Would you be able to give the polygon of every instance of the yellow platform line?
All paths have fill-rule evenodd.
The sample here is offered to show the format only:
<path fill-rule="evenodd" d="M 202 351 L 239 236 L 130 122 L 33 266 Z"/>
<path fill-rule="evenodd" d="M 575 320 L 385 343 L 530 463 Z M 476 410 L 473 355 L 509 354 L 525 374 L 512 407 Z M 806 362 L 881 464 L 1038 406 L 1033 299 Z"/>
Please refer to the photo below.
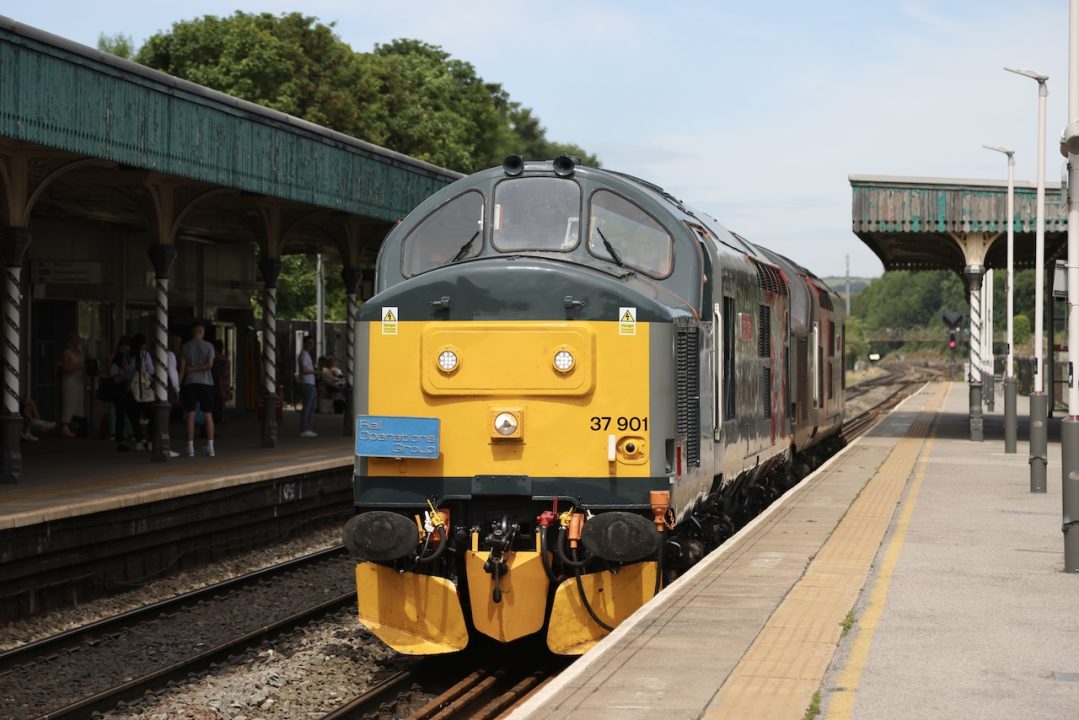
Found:
<path fill-rule="evenodd" d="M 841 638 L 842 623 L 857 600 L 904 489 L 918 459 L 949 385 L 941 384 L 874 475 L 864 487 L 800 579 L 784 599 L 710 703 L 704 718 L 752 718 L 761 720 L 801 718 L 819 687 Z"/>
<path fill-rule="evenodd" d="M 868 660 L 873 638 L 883 614 L 892 576 L 902 550 L 919 491 L 924 481 L 933 440 L 931 437 L 926 443 L 924 452 L 900 513 L 894 533 L 887 549 L 864 612 L 858 623 L 858 631 L 855 637 L 844 669 L 838 679 L 836 688 L 829 696 L 828 719 L 847 720 L 852 716 L 857 689 Z"/>

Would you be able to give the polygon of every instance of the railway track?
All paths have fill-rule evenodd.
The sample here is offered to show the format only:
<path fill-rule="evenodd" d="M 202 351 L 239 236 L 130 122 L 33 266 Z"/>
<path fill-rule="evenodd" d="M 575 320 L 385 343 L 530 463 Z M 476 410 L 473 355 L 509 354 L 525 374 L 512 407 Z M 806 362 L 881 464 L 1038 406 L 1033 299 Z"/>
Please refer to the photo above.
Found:
<path fill-rule="evenodd" d="M 520 641 L 509 648 L 483 643 L 459 656 L 427 658 L 411 668 L 395 674 L 325 715 L 321 720 L 444 720 L 462 718 L 473 720 L 492 720 L 503 716 L 554 677 L 571 662 L 574 658 L 552 656 L 541 641 Z"/>
<path fill-rule="evenodd" d="M 275 636 L 356 602 L 349 560 L 343 546 L 322 551 L 47 638 L 0 654 L 0 718 L 83 718 L 200 673 Z"/>
<path fill-rule="evenodd" d="M 848 442 L 865 433 L 874 426 L 879 417 L 892 409 L 924 383 L 941 377 L 943 371 L 936 368 L 913 368 L 898 372 L 891 370 L 888 374 L 847 388 L 847 398 L 858 397 L 875 388 L 890 386 L 896 387 L 889 395 L 867 410 L 845 421 L 842 434 L 844 439 Z M 852 396 L 851 392 L 856 390 L 860 392 Z"/>

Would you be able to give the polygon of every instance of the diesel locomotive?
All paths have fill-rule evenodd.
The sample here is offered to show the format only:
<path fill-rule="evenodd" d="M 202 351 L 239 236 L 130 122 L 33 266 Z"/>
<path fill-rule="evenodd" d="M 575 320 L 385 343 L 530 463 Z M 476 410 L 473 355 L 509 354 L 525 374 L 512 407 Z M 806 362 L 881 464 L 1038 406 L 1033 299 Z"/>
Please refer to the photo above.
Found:
<path fill-rule="evenodd" d="M 475 632 L 506 643 L 542 631 L 553 653 L 581 654 L 733 531 L 740 514 L 760 495 L 781 490 L 786 468 L 839 435 L 844 408 L 843 315 L 837 296 L 813 274 L 783 256 L 752 244 L 653 184 L 625 174 L 580 166 L 572 157 L 532 163 L 511 155 L 502 166 L 460 179 L 429 198 L 388 234 L 377 257 L 376 294 L 362 306 L 356 327 L 354 408 L 356 415 L 355 514 L 344 527 L 345 542 L 355 558 L 360 621 L 386 644 L 407 655 L 461 651 Z"/>

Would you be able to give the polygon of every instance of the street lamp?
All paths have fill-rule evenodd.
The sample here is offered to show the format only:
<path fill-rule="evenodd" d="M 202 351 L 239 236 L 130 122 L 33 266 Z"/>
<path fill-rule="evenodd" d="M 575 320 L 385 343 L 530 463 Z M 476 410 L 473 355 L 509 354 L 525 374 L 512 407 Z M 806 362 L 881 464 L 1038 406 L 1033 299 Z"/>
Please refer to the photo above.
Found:
<path fill-rule="evenodd" d="M 1014 372 L 1013 336 L 1014 238 L 1014 151 L 1001 146 L 982 145 L 986 149 L 1007 155 L 1008 181 L 1007 208 L 1007 315 L 1006 358 L 1004 386 L 1005 436 L 1005 453 L 1014 455 L 1017 451 L 1017 406 L 1016 383 Z"/>
<path fill-rule="evenodd" d="M 1043 386 L 1044 366 L 1043 344 L 1044 340 L 1043 296 L 1044 276 L 1044 226 L 1045 204 L 1044 176 L 1045 154 L 1045 121 L 1047 89 L 1046 84 L 1047 76 L 1028 69 L 1016 69 L 1004 67 L 1006 71 L 1031 78 L 1038 83 L 1037 199 L 1035 266 L 1035 347 L 1034 392 L 1030 395 L 1029 417 L 1030 491 L 1034 493 L 1046 493 L 1047 433 L 1048 399 Z"/>
<path fill-rule="evenodd" d="M 1064 571 L 1079 572 L 1079 480 L 1079 392 L 1073 372 L 1079 362 L 1079 196 L 1079 189 L 1074 184 L 1079 181 L 1079 0 L 1069 0 L 1069 34 L 1068 123 L 1061 139 L 1061 152 L 1068 157 L 1067 271 L 1068 299 L 1068 352 L 1069 366 L 1068 415 L 1061 424 L 1062 458 L 1062 501 L 1064 541 Z"/>

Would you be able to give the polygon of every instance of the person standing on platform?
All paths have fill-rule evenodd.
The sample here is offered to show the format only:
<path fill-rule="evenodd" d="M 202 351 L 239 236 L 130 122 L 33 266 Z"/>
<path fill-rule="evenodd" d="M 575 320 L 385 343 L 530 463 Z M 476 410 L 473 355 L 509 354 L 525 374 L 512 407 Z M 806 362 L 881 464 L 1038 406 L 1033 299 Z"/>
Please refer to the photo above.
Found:
<path fill-rule="evenodd" d="M 73 438 L 78 436 L 70 426 L 73 417 L 84 417 L 85 375 L 85 362 L 84 355 L 81 345 L 81 339 L 77 332 L 72 332 L 68 335 L 66 348 L 63 353 L 61 368 L 61 390 L 62 404 L 61 423 L 63 436 Z"/>
<path fill-rule="evenodd" d="M 193 325 L 193 338 L 182 346 L 180 370 L 182 403 L 187 415 L 187 438 L 186 453 L 188 457 L 194 457 L 195 412 L 200 409 L 205 420 L 207 441 L 205 455 L 212 458 L 215 454 L 214 441 L 214 419 L 213 415 L 214 393 L 211 369 L 214 361 L 214 347 L 204 339 L 205 327 L 200 321 Z"/>
<path fill-rule="evenodd" d="M 317 401 L 317 374 L 312 355 L 315 344 L 314 338 L 306 335 L 303 340 L 302 347 L 298 360 L 300 384 L 302 399 L 301 426 L 300 437 L 309 438 L 318 436 L 312 428 L 314 414 Z"/>

